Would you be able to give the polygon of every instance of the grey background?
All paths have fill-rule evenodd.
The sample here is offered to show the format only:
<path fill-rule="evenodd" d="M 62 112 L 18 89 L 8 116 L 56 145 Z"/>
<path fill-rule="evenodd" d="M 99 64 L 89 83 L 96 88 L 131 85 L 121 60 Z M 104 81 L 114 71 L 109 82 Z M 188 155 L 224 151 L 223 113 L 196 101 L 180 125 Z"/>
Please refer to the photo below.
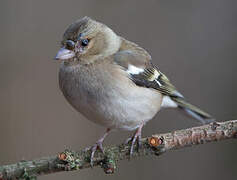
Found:
<path fill-rule="evenodd" d="M 86 15 L 96 19 L 108 25 L 119 34 L 147 49 L 153 58 L 153 62 L 167 75 L 181 92 L 192 102 L 212 114 L 219 120 L 235 119 L 237 115 L 235 108 L 237 95 L 236 75 L 237 39 L 237 0 L 180 0 L 176 1 L 166 0 L 129 1 L 93 0 L 84 1 L 76 0 L 59 1 L 3 0 L 0 4 L 1 41 L 0 48 L 0 137 L 0 164 L 14 163 L 22 159 L 31 159 L 49 155 L 62 151 L 66 148 L 79 149 L 93 144 L 105 129 L 86 120 L 67 103 L 58 88 L 58 74 L 59 62 L 52 60 L 58 49 L 62 34 L 67 26 L 75 20 Z M 158 158 L 154 157 L 146 157 L 131 161 L 122 161 L 116 174 L 112 176 L 106 176 L 100 168 L 89 169 L 78 172 L 60 173 L 39 177 L 43 180 L 56 179 L 136 179 L 193 180 L 225 179 L 234 180 L 237 176 L 237 146 L 236 141 L 231 140 L 184 149 L 166 154 Z M 186 118 L 174 110 L 165 110 L 157 114 L 155 119 L 149 122 L 143 130 L 143 136 L 194 126 L 196 123 Z M 124 141 L 133 132 L 114 132 L 106 139 L 105 144 L 116 144 Z"/>

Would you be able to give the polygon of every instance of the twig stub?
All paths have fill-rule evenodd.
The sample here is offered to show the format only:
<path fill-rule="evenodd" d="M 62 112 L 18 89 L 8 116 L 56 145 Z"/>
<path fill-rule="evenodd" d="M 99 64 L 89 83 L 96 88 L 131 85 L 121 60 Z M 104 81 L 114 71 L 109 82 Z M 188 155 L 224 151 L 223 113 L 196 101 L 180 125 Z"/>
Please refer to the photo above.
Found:
<path fill-rule="evenodd" d="M 156 147 L 157 149 L 158 146 L 163 144 L 164 142 L 164 137 L 163 136 L 159 137 L 153 136 L 148 138 L 148 142 L 151 147 Z"/>

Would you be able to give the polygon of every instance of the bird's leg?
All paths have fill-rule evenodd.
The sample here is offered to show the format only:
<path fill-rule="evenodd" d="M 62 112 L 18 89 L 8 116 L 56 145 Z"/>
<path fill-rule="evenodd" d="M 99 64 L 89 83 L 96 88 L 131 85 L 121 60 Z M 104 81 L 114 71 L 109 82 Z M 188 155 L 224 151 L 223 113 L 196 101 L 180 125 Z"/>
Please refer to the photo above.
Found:
<path fill-rule="evenodd" d="M 135 143 L 137 142 L 138 146 L 138 150 L 141 146 L 141 136 L 142 128 L 144 124 L 142 123 L 138 128 L 132 138 L 129 138 L 126 142 L 127 144 L 130 140 L 131 141 L 130 156 L 133 154 L 134 148 Z"/>
<path fill-rule="evenodd" d="M 93 161 L 94 155 L 97 149 L 101 150 L 103 154 L 104 152 L 103 145 L 102 144 L 106 136 L 109 134 L 110 130 L 109 127 L 104 134 L 91 148 L 91 152 L 90 163 L 92 167 L 93 165 Z"/>

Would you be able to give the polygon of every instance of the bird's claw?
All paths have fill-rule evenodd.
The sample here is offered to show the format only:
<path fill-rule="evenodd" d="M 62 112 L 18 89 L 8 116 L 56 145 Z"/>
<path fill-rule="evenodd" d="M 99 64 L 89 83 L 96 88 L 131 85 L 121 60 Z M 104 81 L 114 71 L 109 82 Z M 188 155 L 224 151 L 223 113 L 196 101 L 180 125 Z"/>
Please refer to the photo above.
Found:
<path fill-rule="evenodd" d="M 104 154 L 104 151 L 103 146 L 101 141 L 96 142 L 90 149 L 91 151 L 90 160 L 90 164 L 92 168 L 93 166 L 93 162 L 94 156 L 96 151 L 99 150 Z"/>
<path fill-rule="evenodd" d="M 135 143 L 137 142 L 138 147 L 137 150 L 138 148 L 138 152 L 142 145 L 141 142 L 141 130 L 143 126 L 143 123 L 137 130 L 133 137 L 132 138 L 128 138 L 125 142 L 125 144 L 129 144 L 131 142 L 130 152 L 129 150 L 130 157 L 133 155 Z"/>
<path fill-rule="evenodd" d="M 141 134 L 137 134 L 137 132 L 133 137 L 131 141 L 130 156 L 132 156 L 133 155 L 135 143 L 137 143 L 137 151 L 138 149 L 138 152 L 141 147 Z"/>
<path fill-rule="evenodd" d="M 96 150 L 99 149 L 104 155 L 104 151 L 103 146 L 102 144 L 105 138 L 108 134 L 110 130 L 111 129 L 107 129 L 105 133 L 92 147 L 86 149 L 88 150 L 85 151 L 91 150 L 90 160 L 90 164 L 92 168 L 93 166 L 93 161 Z"/>

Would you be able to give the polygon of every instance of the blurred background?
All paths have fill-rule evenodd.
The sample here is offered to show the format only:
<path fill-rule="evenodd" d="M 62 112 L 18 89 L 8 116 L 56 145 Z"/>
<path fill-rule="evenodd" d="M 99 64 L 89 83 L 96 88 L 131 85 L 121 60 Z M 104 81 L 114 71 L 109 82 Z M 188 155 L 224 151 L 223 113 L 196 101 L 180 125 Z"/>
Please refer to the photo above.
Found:
<path fill-rule="evenodd" d="M 58 76 L 59 62 L 52 60 L 60 46 L 60 41 L 64 31 L 70 23 L 84 16 L 89 16 L 108 25 L 118 34 L 141 45 L 152 55 L 153 61 L 171 80 L 180 92 L 184 94 L 189 101 L 205 110 L 221 121 L 237 118 L 236 104 L 237 94 L 236 72 L 237 62 L 237 0 L 231 0 L 151 0 L 137 1 L 133 0 L 121 1 L 98 0 L 76 1 L 70 0 L 62 1 L 2 0 L 0 4 L 0 20 L 1 24 L 0 33 L 1 38 L 0 53 L 0 151 L 0 165 L 14 163 L 23 159 L 27 160 L 55 154 L 62 151 L 66 148 L 78 149 L 90 146 L 103 134 L 104 128 L 94 124 L 83 117 L 68 104 L 62 95 L 58 87 Z M 237 157 L 236 153 L 237 143 L 233 139 L 223 142 L 213 143 L 171 152 L 158 157 L 144 157 L 129 161 L 119 162 L 117 173 L 109 177 L 99 168 L 89 169 L 78 172 L 66 172 L 38 177 L 42 180 L 85 179 L 127 179 L 136 180 L 140 179 L 187 180 L 206 180 L 213 179 L 220 180 L 224 179 L 233 180 L 237 178 Z M 185 128 L 197 125 L 195 121 L 190 120 L 174 110 L 163 110 L 143 128 L 143 136 Z M 105 145 L 122 143 L 133 132 L 113 132 L 105 141 Z"/>

